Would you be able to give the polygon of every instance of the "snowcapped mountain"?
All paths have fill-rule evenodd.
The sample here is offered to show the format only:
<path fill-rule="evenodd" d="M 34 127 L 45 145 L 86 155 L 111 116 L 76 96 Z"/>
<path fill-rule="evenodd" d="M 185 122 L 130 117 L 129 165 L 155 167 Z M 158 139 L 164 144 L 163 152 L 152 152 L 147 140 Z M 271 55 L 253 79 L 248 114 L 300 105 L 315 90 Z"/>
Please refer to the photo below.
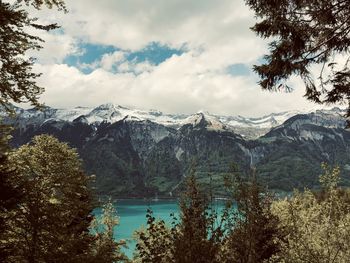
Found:
<path fill-rule="evenodd" d="M 29 124 L 41 124 L 47 121 L 66 121 L 71 122 L 75 120 L 85 121 L 89 124 L 98 124 L 103 122 L 114 123 L 124 119 L 131 121 L 149 121 L 169 127 L 177 129 L 185 125 L 190 124 L 194 126 L 201 124 L 205 124 L 207 129 L 212 130 L 231 130 L 247 138 L 256 138 L 263 135 L 273 128 L 282 124 L 288 119 L 299 114 L 312 114 L 313 120 L 327 127 L 344 127 L 344 110 L 337 108 L 326 110 L 319 110 L 306 112 L 298 111 L 289 111 L 278 113 L 274 113 L 260 117 L 251 118 L 240 116 L 226 116 L 214 115 L 207 112 L 199 112 L 191 115 L 181 114 L 168 114 L 155 110 L 142 110 L 133 108 L 129 108 L 111 103 L 107 103 L 94 108 L 88 107 L 77 107 L 69 109 L 57 109 L 46 106 L 42 112 L 35 109 L 24 109 L 17 107 L 13 107 L 17 114 L 16 121 L 20 126 L 25 126 Z"/>
<path fill-rule="evenodd" d="M 271 128 L 281 124 L 286 120 L 293 116 L 294 116 L 298 114 L 308 113 L 310 112 L 292 111 L 285 111 L 287 112 L 275 113 L 274 113 L 260 117 L 254 118 L 248 118 L 240 116 L 221 116 L 220 119 L 223 123 L 227 123 L 229 125 L 233 127 L 246 127 L 267 128 Z"/>
<path fill-rule="evenodd" d="M 202 112 L 198 112 L 197 114 L 191 115 L 185 119 L 180 122 L 181 126 L 190 124 L 194 127 L 203 126 L 207 129 L 210 130 L 222 131 L 226 130 L 230 130 L 230 128 L 222 122 L 220 121 L 218 117 L 211 115 L 208 113 Z"/>
<path fill-rule="evenodd" d="M 104 104 L 94 108 L 78 107 L 70 109 L 57 109 L 46 107 L 42 110 L 13 108 L 18 113 L 10 118 L 3 115 L 5 121 L 15 126 L 11 143 L 15 148 L 29 142 L 35 135 L 50 134 L 76 148 L 83 161 L 87 174 L 96 174 L 96 188 L 99 194 L 125 198 L 135 197 L 142 198 L 146 196 L 171 196 L 181 189 L 181 184 L 186 176 L 194 160 L 196 160 L 199 179 L 204 183 L 208 182 L 207 174 L 213 174 L 214 192 L 219 195 L 223 193 L 223 179 L 232 163 L 237 163 L 244 174 L 249 174 L 250 168 L 255 167 L 259 180 L 273 189 L 289 191 L 294 188 L 317 187 L 321 162 L 340 165 L 342 170 L 343 185 L 350 185 L 350 180 L 345 176 L 350 166 L 350 131 L 344 129 L 345 125 L 344 111 L 338 108 L 308 112 L 292 111 L 272 114 L 258 118 L 248 118 L 240 116 L 222 116 L 201 112 L 190 115 L 180 114 L 166 114 L 156 110 L 142 110 L 111 104 Z"/>

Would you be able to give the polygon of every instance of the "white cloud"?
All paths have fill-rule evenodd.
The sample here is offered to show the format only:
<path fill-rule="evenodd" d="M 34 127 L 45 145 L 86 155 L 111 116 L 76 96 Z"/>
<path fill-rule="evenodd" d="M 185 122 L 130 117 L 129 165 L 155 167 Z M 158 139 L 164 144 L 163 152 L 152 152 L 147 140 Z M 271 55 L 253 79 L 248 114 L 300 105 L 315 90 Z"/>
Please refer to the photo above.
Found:
<path fill-rule="evenodd" d="M 107 102 L 113 102 L 124 105 L 131 105 L 143 108 L 156 108 L 165 112 L 176 113 L 193 113 L 203 109 L 219 114 L 239 114 L 247 116 L 257 116 L 271 112 L 314 107 L 315 105 L 306 102 L 303 96 L 303 89 L 298 89 L 293 93 L 288 94 L 264 92 L 255 84 L 255 80 L 248 77 L 236 76 L 191 70 L 192 62 L 186 53 L 181 56 L 175 56 L 156 67 L 150 72 L 144 72 L 140 74 L 126 73 L 114 74 L 103 69 L 98 69 L 87 75 L 72 67 L 65 65 L 37 66 L 37 69 L 44 73 L 47 77 L 41 79 L 41 84 L 47 87 L 42 99 L 46 104 L 58 107 L 71 107 L 79 105 L 88 106 L 94 106 Z"/>
<path fill-rule="evenodd" d="M 64 59 L 68 56 L 73 54 L 77 55 L 82 53 L 82 50 L 80 50 L 76 39 L 68 34 L 56 34 L 58 33 L 53 34 L 46 31 L 32 30 L 31 33 L 42 38 L 45 42 L 40 44 L 43 48 L 38 51 L 37 50 L 33 50 L 28 53 L 28 55 L 34 57 L 38 58 L 38 63 L 45 64 L 62 63 Z"/>
<path fill-rule="evenodd" d="M 238 114 L 255 116 L 277 111 L 315 107 L 303 98 L 304 88 L 297 88 L 295 92 L 290 94 L 263 92 L 257 84 L 257 76 L 232 76 L 227 74 L 226 67 L 239 62 L 251 67 L 267 51 L 266 43 L 248 29 L 254 24 L 254 15 L 244 4 L 244 0 L 166 0 L 154 0 L 150 1 L 138 0 L 102 0 L 98 1 L 88 0 L 66 0 L 67 6 L 70 10 L 69 15 L 45 10 L 42 16 L 45 21 L 58 21 L 65 32 L 61 39 L 67 37 L 67 42 L 61 43 L 53 39 L 48 39 L 49 53 L 54 53 L 53 60 L 49 59 L 49 54 L 42 53 L 48 59 L 35 67 L 44 74 L 39 83 L 46 87 L 46 91 L 41 98 L 45 103 L 56 107 L 70 107 L 80 105 L 93 106 L 110 101 L 121 104 L 147 108 L 156 108 L 165 112 L 180 113 L 193 113 L 201 109 L 220 114 Z M 102 59 L 89 65 L 79 65 L 94 70 L 86 76 L 76 68 L 61 64 L 63 55 L 78 51 L 75 44 L 80 41 L 114 46 L 124 50 L 104 55 Z M 187 51 L 181 55 L 174 55 L 157 66 L 147 62 L 127 61 L 126 53 L 142 49 L 152 42 L 156 42 L 177 48 L 186 45 Z M 300 81 L 293 80 L 295 87 L 303 87 Z M 61 55 L 53 50 L 62 45 Z M 117 68 L 117 73 L 113 73 L 113 68 Z"/>
<path fill-rule="evenodd" d="M 52 10 L 36 13 L 46 22 L 58 22 L 69 36 L 98 44 L 113 45 L 124 50 L 140 50 L 151 42 L 158 42 L 178 48 L 185 44 L 191 49 L 202 47 L 206 50 L 213 48 L 231 47 L 235 49 L 241 43 L 245 43 L 255 47 L 255 52 L 261 50 L 264 42 L 259 39 L 248 29 L 254 22 L 254 15 L 245 5 L 243 0 L 200 0 L 154 0 L 150 1 L 138 0 L 101 0 L 97 2 L 93 0 L 67 0 L 66 4 L 70 12 L 66 14 Z M 242 51 L 237 54 L 248 53 Z"/>
<path fill-rule="evenodd" d="M 131 60 L 133 61 L 125 61 L 119 65 L 118 64 L 117 70 L 118 72 L 125 73 L 129 72 L 130 73 L 140 74 L 143 73 L 150 72 L 156 67 L 148 61 L 138 62 L 135 60 Z"/>
<path fill-rule="evenodd" d="M 113 44 L 123 49 L 129 49 L 136 50 L 140 49 L 152 41 L 157 41 L 174 46 L 179 46 L 186 42 L 192 46 L 220 44 L 232 39 L 233 34 L 240 37 L 252 34 L 241 25 L 245 24 L 247 27 L 253 20 L 252 14 L 244 4 L 244 1 L 236 0 L 237 1 L 225 0 L 216 1 L 212 0 L 193 1 L 183 0 L 155 0 L 151 1 L 135 0 L 113 0 L 115 1 L 102 0 L 98 2 L 90 0 L 68 0 L 67 5 L 71 12 L 62 19 L 63 26 L 68 28 L 68 33 L 72 35 L 87 38 L 89 41 L 104 44 Z"/>
<path fill-rule="evenodd" d="M 101 67 L 106 70 L 111 70 L 113 66 L 120 62 L 125 61 L 125 52 L 121 51 L 114 51 L 116 52 L 104 54 L 101 59 L 100 64 Z"/>

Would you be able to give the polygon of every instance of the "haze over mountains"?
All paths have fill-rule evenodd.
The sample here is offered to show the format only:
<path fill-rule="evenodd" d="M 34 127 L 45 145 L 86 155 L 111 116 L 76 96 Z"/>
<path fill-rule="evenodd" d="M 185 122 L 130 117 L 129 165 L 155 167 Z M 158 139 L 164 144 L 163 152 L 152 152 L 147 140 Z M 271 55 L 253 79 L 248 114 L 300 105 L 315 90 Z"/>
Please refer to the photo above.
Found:
<path fill-rule="evenodd" d="M 56 109 L 47 107 L 42 111 L 31 109 L 27 110 L 15 107 L 16 117 L 5 121 L 15 124 L 12 143 L 17 146 L 27 143 L 36 134 L 49 133 L 77 148 L 83 160 L 86 171 L 90 174 L 96 174 L 96 184 L 98 192 L 103 195 L 107 194 L 117 197 L 174 196 L 181 190 L 182 180 L 187 174 L 193 160 L 197 163 L 197 174 L 202 183 L 211 185 L 217 195 L 223 195 L 223 179 L 232 163 L 239 165 L 242 175 L 249 175 L 251 167 L 255 167 L 259 180 L 272 189 L 288 191 L 295 187 L 317 187 L 321 161 L 340 165 L 344 175 L 349 173 L 350 165 L 350 132 L 345 129 L 344 111 L 338 108 L 308 112 L 291 111 L 271 114 L 260 118 L 247 118 L 240 116 L 219 116 L 200 111 L 192 115 L 178 114 L 165 114 L 156 110 L 138 110 L 112 104 L 104 104 L 94 108 L 77 107 L 72 109 Z M 349 185 L 350 178 L 343 177 L 342 184 Z"/>

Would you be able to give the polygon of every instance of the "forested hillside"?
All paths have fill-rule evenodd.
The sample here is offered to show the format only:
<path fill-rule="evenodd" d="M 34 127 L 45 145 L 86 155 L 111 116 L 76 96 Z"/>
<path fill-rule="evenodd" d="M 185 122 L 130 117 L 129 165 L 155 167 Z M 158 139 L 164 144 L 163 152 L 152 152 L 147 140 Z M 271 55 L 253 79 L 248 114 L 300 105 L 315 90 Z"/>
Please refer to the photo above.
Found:
<path fill-rule="evenodd" d="M 290 191 L 296 188 L 301 189 L 305 187 L 319 188 L 318 178 L 322 162 L 341 166 L 342 178 L 340 185 L 349 186 L 350 180 L 344 176 L 350 170 L 350 132 L 345 129 L 345 119 L 339 109 L 327 110 L 295 115 L 285 114 L 288 118 L 281 124 L 270 127 L 264 135 L 253 139 L 237 133 L 230 123 L 220 121 L 222 118 L 203 113 L 198 113 L 191 116 L 172 116 L 172 121 L 167 125 L 158 118 L 142 120 L 140 114 L 136 117 L 129 115 L 123 118 L 122 112 L 127 108 L 108 105 L 87 112 L 61 111 L 57 114 L 57 110 L 50 108 L 43 112 L 17 109 L 18 115 L 16 119 L 8 119 L 8 123 L 14 123 L 16 128 L 13 134 L 12 144 L 17 147 L 30 141 L 33 136 L 41 134 L 50 134 L 78 149 L 87 173 L 96 175 L 97 190 L 99 194 L 117 197 L 150 197 L 155 196 L 170 197 L 180 194 L 183 180 L 186 176 L 193 161 L 197 163 L 197 172 L 200 181 L 214 189 L 215 195 L 224 195 L 222 188 L 224 177 L 232 163 L 237 164 L 243 174 L 247 174 L 251 167 L 256 167 L 258 181 L 273 190 L 282 191 Z M 261 130 L 261 125 L 248 127 L 241 123 L 240 126 L 250 130 L 250 134 Z"/>

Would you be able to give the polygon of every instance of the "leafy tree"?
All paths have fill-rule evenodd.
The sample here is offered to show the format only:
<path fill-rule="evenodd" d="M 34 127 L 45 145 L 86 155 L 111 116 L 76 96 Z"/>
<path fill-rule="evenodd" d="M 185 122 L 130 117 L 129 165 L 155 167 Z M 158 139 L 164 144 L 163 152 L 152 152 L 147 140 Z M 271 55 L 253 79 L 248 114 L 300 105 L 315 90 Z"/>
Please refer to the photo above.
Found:
<path fill-rule="evenodd" d="M 273 262 L 319 262 L 317 263 L 328 262 L 342 263 L 348 262 L 350 255 L 350 205 L 348 195 L 345 195 L 337 186 L 340 171 L 338 167 L 332 169 L 326 165 L 323 164 L 324 174 L 319 178 L 324 187 L 322 197 L 320 198 L 309 190 L 302 192 L 295 192 L 292 198 L 281 200 L 273 204 L 273 213 L 280 218 L 281 226 L 286 230 L 286 234 L 285 240 L 280 240 L 281 251 L 275 257 Z"/>
<path fill-rule="evenodd" d="M 291 75 L 299 75 L 303 80 L 306 86 L 306 98 L 318 103 L 328 103 L 345 102 L 349 104 L 346 117 L 350 117 L 350 70 L 349 66 L 350 36 L 350 6 L 348 0 L 275 0 L 271 1 L 257 0 L 246 0 L 247 5 L 254 10 L 259 20 L 252 29 L 261 37 L 274 39 L 270 43 L 270 53 L 264 57 L 267 62 L 253 68 L 261 77 L 260 85 L 266 90 L 289 89 L 285 82 Z M 312 65 L 321 65 L 318 78 L 318 85 L 310 69 Z M 336 59 L 341 56 L 343 61 Z"/>
<path fill-rule="evenodd" d="M 7 220 L 10 212 L 14 209 L 21 198 L 22 194 L 21 187 L 20 185 L 15 185 L 13 179 L 17 177 L 16 169 L 10 166 L 10 164 L 8 161 L 8 154 L 10 150 L 8 144 L 10 130 L 8 126 L 0 124 L 0 190 L 0 233 L 2 233 L 0 236 L 0 262 L 7 262 L 7 256 L 11 254 L 14 248 L 4 237 L 5 237 L 9 230 L 9 228 Z"/>
<path fill-rule="evenodd" d="M 30 28 L 41 30 L 48 31 L 58 28 L 57 24 L 44 25 L 37 22 L 37 18 L 30 16 L 28 12 L 23 9 L 23 4 L 32 6 L 38 10 L 44 5 L 49 8 L 56 7 L 61 10 L 66 10 L 63 0 L 18 0 L 13 3 L 8 3 L 0 0 L 0 105 L 6 107 L 9 111 L 8 103 L 13 102 L 19 103 L 24 102 L 29 102 L 34 105 L 39 105 L 38 100 L 38 96 L 43 92 L 43 88 L 36 85 L 35 80 L 41 75 L 32 71 L 34 62 L 34 58 L 26 58 L 28 50 L 38 50 L 42 48 L 40 44 L 43 40 L 37 36 L 28 33 Z"/>
<path fill-rule="evenodd" d="M 20 176 L 18 184 L 22 186 L 24 194 L 22 200 L 17 204 L 17 208 L 11 212 L 8 219 L 11 231 L 7 239 L 15 244 L 16 250 L 11 256 L 9 262 L 84 262 L 89 254 L 92 238 L 89 232 L 89 226 L 92 218 L 90 214 L 93 208 L 92 196 L 88 186 L 90 180 L 83 172 L 81 163 L 76 152 L 67 145 L 48 135 L 35 136 L 31 144 L 24 145 L 10 155 L 9 160 L 17 169 Z"/>
<path fill-rule="evenodd" d="M 114 231 L 115 227 L 119 224 L 119 219 L 116 215 L 116 211 L 113 204 L 110 199 L 106 204 L 103 205 L 103 216 L 99 219 L 94 219 L 92 231 L 95 233 L 95 239 L 92 254 L 89 262 L 99 263 L 99 262 L 103 263 L 124 262 L 128 260 L 125 254 L 121 252 L 121 247 L 126 245 L 125 241 L 116 241 L 114 235 Z"/>
<path fill-rule="evenodd" d="M 28 29 L 32 28 L 49 31 L 58 27 L 56 24 L 46 25 L 38 24 L 36 17 L 30 17 L 28 13 L 21 8 L 23 4 L 30 5 L 39 10 L 44 4 L 49 8 L 55 6 L 59 9 L 65 10 L 65 6 L 62 0 L 18 0 L 11 3 L 0 1 L 0 103 L 1 109 L 11 113 L 12 111 L 8 104 L 11 102 L 29 102 L 34 105 L 38 105 L 38 95 L 44 90 L 35 84 L 35 79 L 41 75 L 32 72 L 32 67 L 34 62 L 34 58 L 26 58 L 26 52 L 30 50 L 41 48 L 40 44 L 43 40 L 29 33 Z M 0 261 L 5 263 L 5 256 L 10 248 L 8 242 L 4 241 L 5 232 L 9 231 L 7 220 L 10 211 L 19 201 L 21 194 L 21 186 L 15 184 L 16 173 L 14 168 L 9 165 L 7 158 L 9 150 L 8 144 L 9 128 L 2 124 L 0 124 L 0 202 L 0 233 L 3 233 L 0 238 Z"/>
<path fill-rule="evenodd" d="M 268 260 L 279 251 L 279 246 L 275 240 L 281 237 L 281 232 L 278 225 L 278 218 L 272 214 L 270 209 L 272 200 L 271 196 L 259 186 L 256 180 L 255 174 L 253 169 L 253 175 L 248 182 L 244 182 L 237 172 L 237 168 L 232 166 L 233 181 L 227 181 L 227 185 L 233 190 L 232 202 L 233 214 L 228 222 L 228 233 L 223 246 L 223 262 L 259 263 Z"/>
<path fill-rule="evenodd" d="M 135 232 L 137 242 L 136 249 L 135 262 L 150 263 L 167 263 L 174 262 L 174 234 L 175 228 L 171 228 L 167 226 L 163 220 L 156 220 L 153 214 L 152 210 L 148 209 L 146 214 L 147 222 L 147 228 Z"/>

